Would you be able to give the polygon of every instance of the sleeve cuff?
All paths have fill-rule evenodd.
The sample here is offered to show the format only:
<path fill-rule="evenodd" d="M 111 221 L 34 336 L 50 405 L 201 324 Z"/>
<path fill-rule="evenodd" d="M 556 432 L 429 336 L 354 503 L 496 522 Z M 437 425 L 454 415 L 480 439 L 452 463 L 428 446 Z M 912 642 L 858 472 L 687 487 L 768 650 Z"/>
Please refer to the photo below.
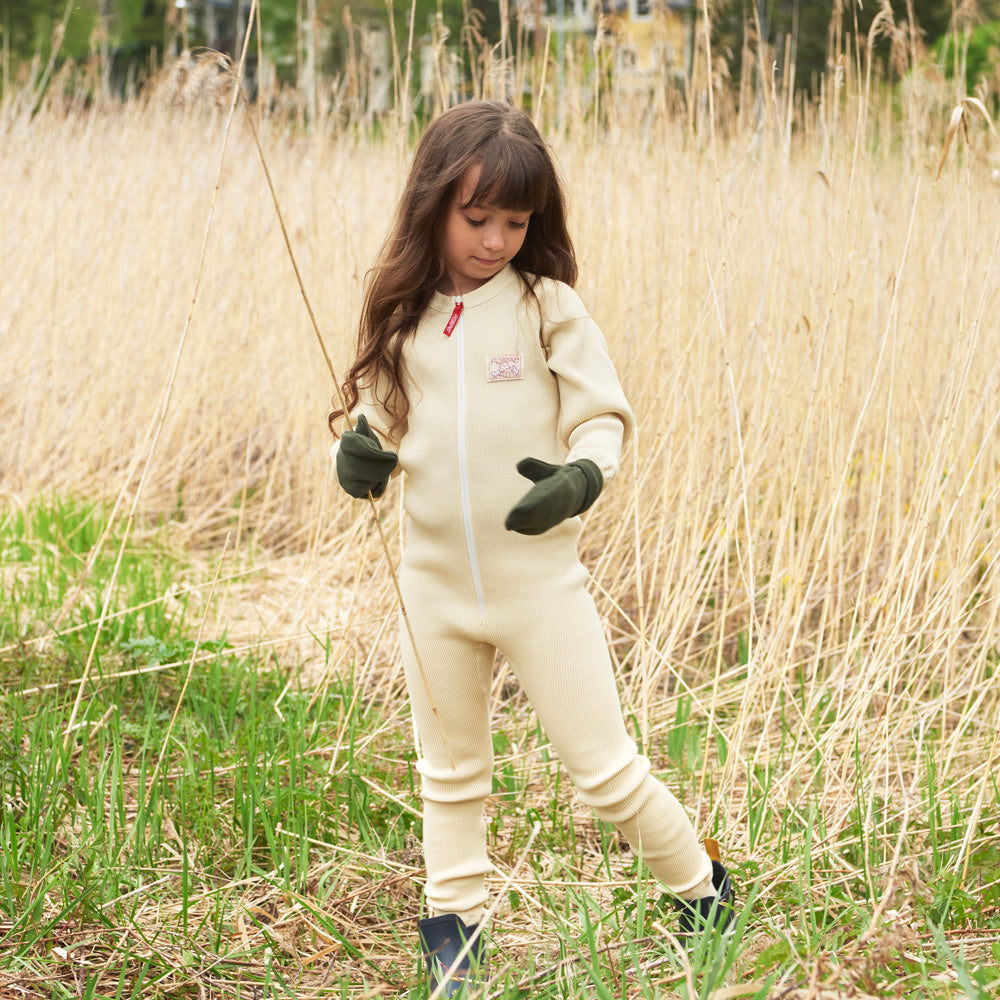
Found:
<path fill-rule="evenodd" d="M 586 491 L 582 504 L 575 513 L 579 514 L 584 512 L 596 501 L 603 487 L 603 478 L 600 468 L 593 462 L 588 459 L 581 459 L 570 463 L 583 473 L 586 483 Z"/>
<path fill-rule="evenodd" d="M 598 467 L 604 484 L 610 482 L 618 474 L 625 428 L 620 416 L 607 414 L 586 421 L 573 430 L 569 438 L 569 452 L 566 461 L 572 463 L 586 458 Z"/>

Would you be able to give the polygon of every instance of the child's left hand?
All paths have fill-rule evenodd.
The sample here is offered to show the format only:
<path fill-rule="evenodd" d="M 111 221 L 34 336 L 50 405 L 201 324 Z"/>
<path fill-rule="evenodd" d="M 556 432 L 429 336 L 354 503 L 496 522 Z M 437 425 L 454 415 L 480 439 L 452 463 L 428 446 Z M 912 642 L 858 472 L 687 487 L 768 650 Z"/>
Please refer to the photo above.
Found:
<path fill-rule="evenodd" d="M 597 465 L 588 459 L 582 459 L 563 465 L 555 465 L 529 456 L 517 463 L 518 472 L 536 484 L 511 510 L 505 521 L 505 528 L 527 535 L 541 534 L 568 518 L 583 512 L 596 500 L 603 486 L 603 477 Z"/>

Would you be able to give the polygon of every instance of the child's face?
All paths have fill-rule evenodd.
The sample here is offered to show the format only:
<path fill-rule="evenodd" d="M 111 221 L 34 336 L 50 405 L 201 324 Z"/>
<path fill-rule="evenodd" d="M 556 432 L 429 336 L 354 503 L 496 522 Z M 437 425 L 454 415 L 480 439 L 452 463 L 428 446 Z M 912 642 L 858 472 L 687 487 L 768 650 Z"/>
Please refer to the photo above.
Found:
<path fill-rule="evenodd" d="M 492 205 L 466 205 L 474 192 L 481 168 L 474 166 L 466 172 L 446 212 L 440 247 L 445 266 L 444 285 L 440 290 L 446 294 L 462 295 L 479 287 L 495 275 L 516 256 L 524 243 L 531 212 L 512 211 Z"/>

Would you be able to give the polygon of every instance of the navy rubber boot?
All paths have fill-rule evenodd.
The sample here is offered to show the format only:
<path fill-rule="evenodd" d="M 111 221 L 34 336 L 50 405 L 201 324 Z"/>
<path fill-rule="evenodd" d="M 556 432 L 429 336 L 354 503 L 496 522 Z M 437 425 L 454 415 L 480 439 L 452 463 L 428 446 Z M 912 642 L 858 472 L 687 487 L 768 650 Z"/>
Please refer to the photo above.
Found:
<path fill-rule="evenodd" d="M 435 917 L 418 920 L 418 932 L 421 948 L 431 979 L 432 992 L 445 983 L 441 996 L 452 997 L 458 995 L 464 986 L 473 989 L 485 983 L 487 962 L 484 942 L 481 935 L 477 937 L 459 964 L 452 970 L 459 953 L 476 930 L 476 926 L 468 927 L 456 914 L 445 914 Z"/>
<path fill-rule="evenodd" d="M 736 918 L 735 904 L 736 899 L 727 870 L 719 861 L 712 859 L 712 881 L 718 895 L 692 900 L 678 900 L 675 905 L 679 915 L 679 937 L 683 940 L 691 941 L 696 933 L 700 935 L 711 929 L 720 936 L 729 931 Z"/>

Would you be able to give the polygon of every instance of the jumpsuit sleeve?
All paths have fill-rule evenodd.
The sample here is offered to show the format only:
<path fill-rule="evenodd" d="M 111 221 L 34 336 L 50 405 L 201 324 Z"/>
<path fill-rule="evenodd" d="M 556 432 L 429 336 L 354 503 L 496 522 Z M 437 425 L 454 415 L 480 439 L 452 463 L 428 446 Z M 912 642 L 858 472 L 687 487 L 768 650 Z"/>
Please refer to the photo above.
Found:
<path fill-rule="evenodd" d="M 560 406 L 558 433 L 560 443 L 568 451 L 567 462 L 585 458 L 595 462 L 607 483 L 617 474 L 622 450 L 634 430 L 634 417 L 608 352 L 605 338 L 577 295 L 569 286 L 556 282 L 543 280 L 537 290 L 542 313 L 542 340 L 548 355 L 548 367 L 557 380 Z"/>

